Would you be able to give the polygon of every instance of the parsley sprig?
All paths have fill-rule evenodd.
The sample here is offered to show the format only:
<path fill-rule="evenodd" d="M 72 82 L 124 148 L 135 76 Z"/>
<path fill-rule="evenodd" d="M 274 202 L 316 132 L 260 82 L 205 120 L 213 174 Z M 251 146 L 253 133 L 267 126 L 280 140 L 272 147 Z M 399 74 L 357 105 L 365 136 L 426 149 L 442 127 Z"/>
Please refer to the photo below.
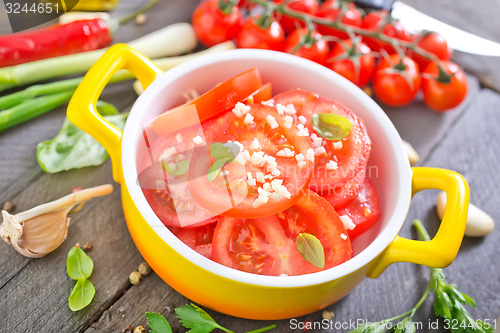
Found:
<path fill-rule="evenodd" d="M 234 333 L 234 332 L 220 325 L 205 311 L 201 308 L 193 304 L 187 304 L 183 306 L 175 308 L 176 315 L 181 325 L 188 329 L 187 333 L 210 333 L 215 329 L 219 329 L 228 333 Z M 148 324 L 153 331 L 153 333 L 172 333 L 172 330 L 167 320 L 160 314 L 147 312 Z M 276 328 L 276 325 L 272 325 L 259 329 L 247 332 L 245 333 L 259 333 L 268 331 Z"/>
<path fill-rule="evenodd" d="M 436 315 L 448 321 L 451 332 L 456 333 L 493 333 L 493 326 L 480 320 L 475 320 L 467 310 L 464 305 L 476 306 L 474 300 L 469 296 L 459 291 L 456 285 L 447 283 L 443 270 L 438 268 L 430 268 L 430 279 L 427 287 L 423 295 L 414 307 L 403 314 L 376 322 L 370 322 L 360 326 L 348 333 L 382 333 L 388 331 L 399 333 L 412 333 L 416 332 L 416 327 L 413 321 L 413 316 L 427 298 L 430 292 L 434 292 L 435 296 L 434 307 L 434 311 Z M 413 224 L 423 241 L 430 241 L 430 236 L 421 221 L 417 219 Z M 391 322 L 393 325 L 386 325 Z M 457 323 L 453 326 L 451 323 Z M 399 321 L 396 323 L 392 322 Z"/>

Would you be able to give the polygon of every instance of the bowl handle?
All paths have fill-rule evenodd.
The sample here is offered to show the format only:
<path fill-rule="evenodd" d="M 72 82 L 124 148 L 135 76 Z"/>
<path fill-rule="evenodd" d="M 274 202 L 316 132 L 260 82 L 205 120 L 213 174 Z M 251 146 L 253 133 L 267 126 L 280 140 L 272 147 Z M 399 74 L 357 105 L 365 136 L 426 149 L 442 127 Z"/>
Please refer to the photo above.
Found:
<path fill-rule="evenodd" d="M 391 264 L 397 262 L 409 262 L 434 267 L 446 267 L 453 261 L 457 254 L 463 238 L 466 223 L 469 200 L 469 188 L 467 183 L 461 175 L 453 171 L 438 168 L 420 167 L 414 167 L 412 179 L 412 196 L 423 189 L 439 189 L 446 192 L 447 200 L 445 211 L 441 224 L 434 238 L 429 241 L 416 241 L 396 236 L 392 242 L 368 267 L 367 275 L 371 278 L 376 278 Z"/>
<path fill-rule="evenodd" d="M 104 88 L 114 74 L 121 69 L 128 69 L 133 73 L 145 89 L 154 80 L 157 75 L 163 73 L 150 60 L 132 48 L 125 44 L 116 44 L 108 49 L 97 61 L 90 69 L 81 82 L 73 95 L 68 106 L 67 115 L 68 119 L 78 127 L 89 134 L 102 144 L 111 157 L 113 170 L 113 177 L 116 182 L 121 183 L 121 143 L 122 131 L 106 120 L 100 115 L 96 108 L 96 104 Z"/>

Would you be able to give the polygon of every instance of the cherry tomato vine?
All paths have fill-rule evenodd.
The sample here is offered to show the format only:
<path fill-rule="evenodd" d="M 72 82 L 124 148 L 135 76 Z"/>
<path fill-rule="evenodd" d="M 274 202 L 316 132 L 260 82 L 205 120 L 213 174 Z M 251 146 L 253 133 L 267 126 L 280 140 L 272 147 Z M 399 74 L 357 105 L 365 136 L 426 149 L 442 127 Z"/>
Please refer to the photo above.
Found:
<path fill-rule="evenodd" d="M 316 0 L 206 0 L 197 7 L 193 15 L 193 25 L 201 42 L 208 46 L 227 40 L 235 39 L 238 47 L 268 49 L 290 53 L 312 60 L 328 67 L 362 88 L 371 82 L 375 95 L 380 102 L 392 106 L 404 106 L 411 102 L 421 89 L 424 101 L 431 109 L 441 112 L 454 108 L 465 99 L 467 88 L 466 76 L 459 66 L 450 61 L 452 51 L 442 36 L 434 32 L 424 32 L 418 35 L 409 34 L 387 11 L 371 11 L 367 13 L 355 6 L 351 0 L 327 0 L 323 2 Z"/>

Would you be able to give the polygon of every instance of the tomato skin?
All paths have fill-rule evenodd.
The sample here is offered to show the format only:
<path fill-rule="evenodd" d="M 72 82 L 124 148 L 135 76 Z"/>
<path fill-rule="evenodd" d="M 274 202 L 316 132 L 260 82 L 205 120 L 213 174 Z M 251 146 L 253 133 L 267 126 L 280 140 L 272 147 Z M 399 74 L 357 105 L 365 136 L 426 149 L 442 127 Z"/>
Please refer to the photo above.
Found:
<path fill-rule="evenodd" d="M 210 118 L 233 107 L 237 102 L 242 101 L 258 90 L 262 87 L 262 80 L 258 69 L 252 68 L 225 81 L 188 103 L 167 111 L 152 120 L 150 124 L 151 128 L 159 135 L 165 135 L 171 132 L 187 126 L 199 124 L 199 122 Z"/>
<path fill-rule="evenodd" d="M 332 22 L 336 20 L 341 10 L 339 0 L 326 0 L 320 7 L 318 11 L 317 16 L 321 18 L 326 19 Z M 344 24 L 348 26 L 359 27 L 362 23 L 362 14 L 352 3 L 348 3 L 348 8 L 344 14 L 340 21 Z M 333 28 L 320 25 L 318 25 L 318 31 L 326 36 L 334 36 L 340 39 L 345 39 L 349 37 L 347 33 Z"/>
<path fill-rule="evenodd" d="M 411 41 L 412 37 L 404 27 L 400 23 L 396 21 L 396 22 L 387 24 L 383 27 L 382 32 L 385 36 L 398 39 L 404 41 Z M 360 27 L 367 30 L 372 31 L 376 31 L 379 29 L 379 25 L 383 24 L 383 21 L 386 15 L 390 15 L 385 11 L 372 11 L 365 16 Z M 384 42 L 368 37 L 364 37 L 363 40 L 373 51 L 377 51 L 384 50 L 390 54 L 395 53 L 396 50 L 394 48 L 391 44 Z"/>
<path fill-rule="evenodd" d="M 397 107 L 409 104 L 415 97 L 419 90 L 421 83 L 421 78 L 418 65 L 410 58 L 406 56 L 403 57 L 403 65 L 407 67 L 399 72 L 391 72 L 394 68 L 394 64 L 399 64 L 401 57 L 397 54 L 392 54 L 388 59 L 384 58 L 377 66 L 373 80 L 373 86 L 374 92 L 378 99 L 387 105 Z M 403 70 L 409 79 L 409 82 L 402 74 Z"/>
<path fill-rule="evenodd" d="M 309 190 L 294 206 L 278 214 L 258 219 L 241 219 L 225 217 L 221 217 L 214 232 L 212 251 L 212 259 L 217 262 L 226 266 L 252 273 L 278 276 L 282 274 L 297 275 L 312 273 L 333 267 L 342 263 L 351 258 L 352 249 L 349 237 L 341 238 L 341 234 L 348 235 L 338 215 L 328 202 Z M 310 233 L 319 239 L 325 251 L 325 268 L 318 268 L 304 259 L 296 247 L 296 238 L 298 234 L 303 232 Z"/>
<path fill-rule="evenodd" d="M 318 11 L 319 5 L 317 0 L 293 0 L 287 2 L 287 8 L 300 12 L 309 14 L 314 16 Z M 289 34 L 297 29 L 297 27 L 305 27 L 304 22 L 287 16 L 283 15 L 279 18 L 279 22 L 283 28 L 286 33 Z M 274 3 L 279 4 L 284 2 L 286 0 L 274 0 Z"/>
<path fill-rule="evenodd" d="M 439 112 L 443 112 L 459 105 L 466 97 L 468 85 L 466 76 L 463 70 L 456 64 L 450 61 L 441 61 L 440 64 L 447 74 L 455 73 L 451 78 L 450 83 L 442 83 L 435 80 L 438 78 L 439 72 L 438 64 L 436 62 L 432 62 L 427 66 L 423 72 L 426 74 L 422 79 L 422 90 L 425 104 L 432 109 Z"/>
<path fill-rule="evenodd" d="M 447 41 L 440 33 L 431 32 L 421 38 L 417 44 L 418 47 L 427 52 L 433 54 L 440 60 L 450 60 L 452 53 L 452 49 L 448 45 Z M 432 61 L 416 53 L 412 53 L 411 56 L 414 61 L 419 65 L 420 70 L 424 70 Z"/>
<path fill-rule="evenodd" d="M 314 44 L 310 47 L 303 45 L 296 49 L 301 42 L 302 38 L 307 35 L 308 31 L 306 28 L 296 30 L 290 34 L 286 40 L 285 45 L 284 51 L 291 54 L 310 60 L 323 65 L 325 63 L 329 53 L 329 49 L 328 42 L 322 38 L 321 34 L 315 31 L 311 32 L 311 37 L 314 41 Z"/>
<path fill-rule="evenodd" d="M 335 46 L 329 56 L 329 60 L 327 60 L 328 67 L 341 75 L 360 87 L 363 87 L 371 81 L 375 67 L 375 60 L 374 56 L 370 54 L 371 50 L 365 43 L 361 42 L 358 44 L 356 49 L 359 55 L 352 57 L 344 58 L 348 51 L 353 48 L 353 43 L 351 39 L 345 40 Z M 340 59 L 335 59 L 339 57 L 343 57 Z"/>
<path fill-rule="evenodd" d="M 218 0 L 208 0 L 199 4 L 194 11 L 192 18 L 192 24 L 199 40 L 205 45 L 209 47 L 235 38 L 241 27 L 242 15 L 238 7 L 234 5 L 230 14 L 225 14 L 218 8 Z"/>
<path fill-rule="evenodd" d="M 239 48 L 249 48 L 266 49 L 278 51 L 282 51 L 284 46 L 285 36 L 284 30 L 278 22 L 272 21 L 268 28 L 265 29 L 259 26 L 253 18 L 250 17 L 245 20 L 241 29 L 236 38 L 236 43 Z"/>
<path fill-rule="evenodd" d="M 347 230 L 350 238 L 354 239 L 373 227 L 379 220 L 381 213 L 378 195 L 376 189 L 368 177 L 366 177 L 360 190 L 353 200 L 350 202 L 343 208 L 336 208 L 336 211 L 340 216 L 345 215 L 349 216 L 356 227 L 351 230 Z"/>

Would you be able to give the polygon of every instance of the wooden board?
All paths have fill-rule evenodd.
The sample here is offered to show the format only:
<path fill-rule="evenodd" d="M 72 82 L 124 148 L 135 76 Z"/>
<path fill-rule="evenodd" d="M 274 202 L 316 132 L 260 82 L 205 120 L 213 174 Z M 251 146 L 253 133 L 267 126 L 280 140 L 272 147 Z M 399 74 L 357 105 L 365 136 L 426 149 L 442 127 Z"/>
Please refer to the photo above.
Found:
<path fill-rule="evenodd" d="M 146 325 L 145 311 L 160 312 L 171 322 L 175 330 L 180 329 L 172 309 L 189 302 L 152 273 L 137 286 L 129 285 L 128 276 L 142 260 L 126 228 L 119 197 L 119 188 L 116 184 L 114 193 L 102 199 L 88 202 L 81 212 L 74 214 L 67 240 L 60 248 L 42 259 L 25 259 L 4 243 L 0 243 L 0 331 L 11 332 L 118 332 L 127 325 Z M 496 81 L 496 59 L 480 59 L 456 54 L 456 59 L 469 70 L 470 92 L 467 103 L 447 114 L 436 114 L 417 101 L 410 106 L 399 109 L 384 108 L 403 137 L 414 145 L 421 155 L 422 165 L 450 168 L 463 173 L 470 182 L 472 201 L 495 217 L 500 214 L 499 195 L 495 185 L 499 183 L 500 123 L 497 108 L 500 98 L 496 92 L 480 88 L 477 77 L 482 71 Z M 36 143 L 56 135 L 64 118 L 64 108 L 0 134 L 0 203 L 12 200 L 20 211 L 67 194 L 73 188 L 112 183 L 110 161 L 103 166 L 71 171 L 54 175 L 44 174 L 37 165 L 35 154 Z M 334 324 L 360 319 L 374 321 L 395 315 L 411 307 L 425 290 L 429 269 L 411 264 L 392 265 L 379 279 L 365 281 L 348 296 L 327 309 L 335 312 Z M 478 318 L 494 320 L 500 313 L 500 266 L 489 263 L 496 262 L 499 231 L 495 231 L 484 239 L 466 239 L 455 262 L 446 271 L 448 279 L 477 300 L 478 309 L 470 311 Z M 487 37 L 499 39 L 500 21 L 494 19 L 494 9 L 500 6 L 493 0 L 487 0 L 472 4 L 450 0 L 434 1 L 413 0 L 408 2 L 437 17 Z M 67 308 L 67 298 L 75 282 L 67 277 L 65 262 L 68 251 L 77 242 L 90 242 L 95 248 L 89 253 L 96 265 L 91 279 L 97 290 L 95 301 L 87 309 L 74 313 Z M 141 27 L 131 23 L 120 28 L 115 37 L 116 41 L 125 42 L 171 23 L 189 20 L 192 10 L 199 1 L 164 0 L 149 14 L 147 23 Z M 427 191 L 416 196 L 401 234 L 406 237 L 417 237 L 410 227 L 414 218 L 421 218 L 432 232 L 437 228 L 438 222 L 434 205 L 436 191 Z M 129 81 L 106 89 L 102 99 L 113 103 L 126 112 L 136 98 Z M 237 332 L 255 329 L 272 323 L 234 318 L 208 310 L 218 322 Z M 436 319 L 432 314 L 430 299 L 414 319 L 425 324 Z M 119 16 L 138 7 L 137 1 L 123 0 L 113 15 Z M 276 321 L 278 333 L 291 331 L 290 320 Z M 301 322 L 307 320 L 319 323 L 322 318 L 319 312 L 297 319 Z M 348 330 L 321 328 L 315 331 L 343 332 Z M 0 14 L 0 33 L 6 23 Z M 434 332 L 445 332 L 442 327 Z"/>

